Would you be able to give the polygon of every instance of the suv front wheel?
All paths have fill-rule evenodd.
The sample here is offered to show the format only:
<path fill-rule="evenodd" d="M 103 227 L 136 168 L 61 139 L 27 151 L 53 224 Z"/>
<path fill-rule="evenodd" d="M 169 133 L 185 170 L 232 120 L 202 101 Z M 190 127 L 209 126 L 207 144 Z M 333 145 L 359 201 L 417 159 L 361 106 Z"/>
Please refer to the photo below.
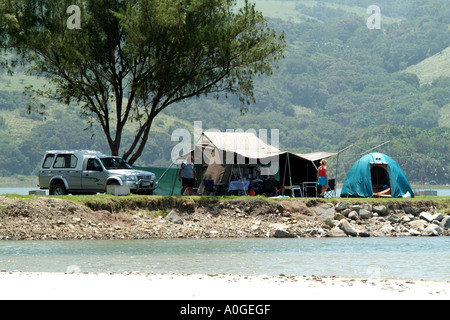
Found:
<path fill-rule="evenodd" d="M 63 183 L 58 182 L 58 183 L 53 184 L 51 188 L 50 189 L 50 195 L 66 195 L 68 194 L 66 189 Z"/>

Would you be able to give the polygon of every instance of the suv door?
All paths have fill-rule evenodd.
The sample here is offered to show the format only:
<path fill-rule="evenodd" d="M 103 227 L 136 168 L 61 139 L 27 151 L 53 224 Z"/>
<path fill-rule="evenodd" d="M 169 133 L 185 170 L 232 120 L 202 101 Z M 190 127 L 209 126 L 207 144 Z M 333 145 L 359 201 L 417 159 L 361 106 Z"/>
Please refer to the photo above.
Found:
<path fill-rule="evenodd" d="M 53 166 L 53 174 L 62 176 L 67 182 L 70 190 L 75 190 L 81 188 L 81 171 L 77 170 L 78 158 L 73 154 L 58 154 L 56 158 L 55 162 Z"/>
<path fill-rule="evenodd" d="M 82 175 L 82 186 L 83 190 L 89 191 L 104 192 L 106 187 L 105 186 L 106 184 L 107 174 L 104 170 L 99 160 L 95 158 L 86 159 L 86 169 Z"/>

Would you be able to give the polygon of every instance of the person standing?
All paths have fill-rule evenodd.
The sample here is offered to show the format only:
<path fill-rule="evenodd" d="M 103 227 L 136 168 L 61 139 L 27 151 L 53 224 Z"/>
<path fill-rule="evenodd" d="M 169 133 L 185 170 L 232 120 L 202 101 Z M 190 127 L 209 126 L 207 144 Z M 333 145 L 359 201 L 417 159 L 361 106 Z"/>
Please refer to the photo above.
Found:
<path fill-rule="evenodd" d="M 322 197 L 325 195 L 324 194 L 328 188 L 328 184 L 327 167 L 326 168 L 327 161 L 324 159 L 323 158 L 320 162 L 321 166 L 318 169 L 318 173 L 317 175 L 318 181 L 317 185 L 321 186 L 321 191 L 320 196 Z"/>
<path fill-rule="evenodd" d="M 182 187 L 180 193 L 183 196 L 186 189 L 188 190 L 186 195 L 193 195 L 193 189 L 195 186 L 197 178 L 196 177 L 196 170 L 192 160 L 193 159 L 189 157 L 186 162 L 187 163 L 182 163 L 179 172 L 179 181 L 182 181 Z"/>

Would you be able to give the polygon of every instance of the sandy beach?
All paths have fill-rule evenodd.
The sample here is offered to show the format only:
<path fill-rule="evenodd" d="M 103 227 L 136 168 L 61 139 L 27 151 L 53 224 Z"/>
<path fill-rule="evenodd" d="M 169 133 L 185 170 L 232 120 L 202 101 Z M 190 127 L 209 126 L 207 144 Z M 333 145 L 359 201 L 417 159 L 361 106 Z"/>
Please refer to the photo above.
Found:
<path fill-rule="evenodd" d="M 304 276 L 246 276 L 224 275 L 170 274 L 152 274 L 130 273 L 121 274 L 89 273 L 30 273 L 0 272 L 0 300 L 7 300 L 105 300 L 244 300 L 314 300 L 318 299 L 335 300 L 345 299 L 366 300 L 379 300 L 383 299 L 402 300 L 416 299 L 427 300 L 445 300 L 450 298 L 450 282 L 408 281 L 372 279 L 349 279 L 330 277 Z"/>

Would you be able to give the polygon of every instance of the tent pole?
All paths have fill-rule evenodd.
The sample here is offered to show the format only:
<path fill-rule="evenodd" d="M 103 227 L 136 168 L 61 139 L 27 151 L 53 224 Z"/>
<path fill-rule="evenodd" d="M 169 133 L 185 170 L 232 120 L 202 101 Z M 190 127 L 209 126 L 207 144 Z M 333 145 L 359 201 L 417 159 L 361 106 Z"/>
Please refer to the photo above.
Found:
<path fill-rule="evenodd" d="M 392 141 L 390 140 L 388 141 L 383 143 L 377 146 L 362 153 L 360 154 L 362 155 L 366 154 L 372 151 L 373 150 L 383 146 L 390 143 Z"/>
<path fill-rule="evenodd" d="M 244 192 L 247 197 L 247 190 L 245 190 L 245 185 L 243 179 L 243 172 L 242 170 L 242 174 L 240 178 Z M 239 172 L 241 175 L 241 168 L 239 164 L 239 162 L 237 163 L 238 165 Z"/>
<path fill-rule="evenodd" d="M 170 195 L 171 196 L 175 195 L 174 194 L 174 190 L 178 174 L 178 169 L 176 173 L 174 176 L 174 177 L 171 190 Z"/>
<path fill-rule="evenodd" d="M 290 153 L 286 153 L 285 168 L 284 167 L 283 178 L 282 188 L 282 192 L 284 195 L 285 187 L 285 179 L 287 167 L 288 154 Z"/>
<path fill-rule="evenodd" d="M 293 187 L 292 180 L 291 166 L 290 163 L 290 153 L 288 153 L 288 158 L 289 174 L 290 181 L 291 193 L 292 191 L 292 185 Z"/>
<path fill-rule="evenodd" d="M 339 164 L 339 155 L 344 152 L 353 147 L 356 144 L 353 144 L 347 147 L 342 150 L 338 151 L 337 158 L 336 168 L 335 179 L 337 183 L 338 172 Z"/>
<path fill-rule="evenodd" d="M 158 182 L 162 179 L 169 169 L 173 166 L 175 162 L 173 160 L 171 164 L 168 168 L 167 168 L 163 174 L 158 180 Z"/>

